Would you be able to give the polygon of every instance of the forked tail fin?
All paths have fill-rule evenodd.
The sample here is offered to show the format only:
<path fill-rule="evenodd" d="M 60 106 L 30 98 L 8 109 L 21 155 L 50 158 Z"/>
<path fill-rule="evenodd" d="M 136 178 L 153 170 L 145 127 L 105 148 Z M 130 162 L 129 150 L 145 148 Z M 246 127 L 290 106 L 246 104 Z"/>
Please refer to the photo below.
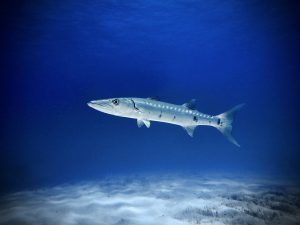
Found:
<path fill-rule="evenodd" d="M 240 146 L 234 138 L 231 133 L 232 129 L 232 125 L 234 117 L 235 112 L 236 112 L 242 108 L 245 104 L 244 103 L 236 106 L 231 109 L 230 110 L 216 116 L 219 118 L 217 125 L 215 127 L 231 142 L 237 146 L 240 147 Z"/>

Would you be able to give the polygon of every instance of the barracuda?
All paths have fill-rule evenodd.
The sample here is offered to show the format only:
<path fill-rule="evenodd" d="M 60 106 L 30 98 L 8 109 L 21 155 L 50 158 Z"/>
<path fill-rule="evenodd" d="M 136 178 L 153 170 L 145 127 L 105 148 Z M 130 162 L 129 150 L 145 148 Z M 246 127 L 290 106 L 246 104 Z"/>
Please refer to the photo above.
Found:
<path fill-rule="evenodd" d="M 101 112 L 121 117 L 136 119 L 138 127 L 142 127 L 144 124 L 148 129 L 150 126 L 150 121 L 155 121 L 178 125 L 183 127 L 192 138 L 194 131 L 197 126 L 211 126 L 216 128 L 227 137 L 228 140 L 237 146 L 240 147 L 240 146 L 231 134 L 233 118 L 234 113 L 241 108 L 244 104 L 238 105 L 226 112 L 215 116 L 202 113 L 195 109 L 195 100 L 191 100 L 191 101 L 182 105 L 177 105 L 159 101 L 153 98 L 127 98 L 115 98 L 90 101 L 87 105 Z"/>

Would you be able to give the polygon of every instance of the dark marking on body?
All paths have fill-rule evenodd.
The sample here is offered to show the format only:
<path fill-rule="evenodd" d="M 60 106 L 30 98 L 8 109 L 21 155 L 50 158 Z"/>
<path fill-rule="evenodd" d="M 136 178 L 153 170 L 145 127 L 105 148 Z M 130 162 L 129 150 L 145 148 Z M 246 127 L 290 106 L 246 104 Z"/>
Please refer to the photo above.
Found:
<path fill-rule="evenodd" d="M 137 108 L 135 103 L 133 99 L 129 99 L 131 100 L 133 104 L 133 108 L 137 111 L 139 111 L 139 108 Z"/>
<path fill-rule="evenodd" d="M 173 120 L 177 119 L 176 118 L 175 114 L 173 117 Z"/>
<path fill-rule="evenodd" d="M 161 118 L 162 116 L 162 111 L 160 111 L 160 113 L 158 117 Z"/>
<path fill-rule="evenodd" d="M 198 122 L 198 120 L 197 116 L 194 116 L 193 119 L 193 121 Z"/>

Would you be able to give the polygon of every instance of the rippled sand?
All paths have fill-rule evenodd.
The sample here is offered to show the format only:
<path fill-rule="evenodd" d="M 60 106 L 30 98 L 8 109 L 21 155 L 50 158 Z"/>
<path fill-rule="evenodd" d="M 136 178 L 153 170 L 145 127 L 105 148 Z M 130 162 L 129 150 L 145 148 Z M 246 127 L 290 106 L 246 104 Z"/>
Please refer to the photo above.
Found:
<path fill-rule="evenodd" d="M 168 225 L 211 224 L 300 224 L 300 189 L 295 185 L 271 182 L 266 180 L 261 180 L 218 178 L 205 178 L 198 176 L 138 176 L 134 177 L 116 177 L 94 182 L 89 182 L 14 193 L 4 196 L 0 200 L 0 224 L 57 225 L 61 224 L 70 225 Z"/>

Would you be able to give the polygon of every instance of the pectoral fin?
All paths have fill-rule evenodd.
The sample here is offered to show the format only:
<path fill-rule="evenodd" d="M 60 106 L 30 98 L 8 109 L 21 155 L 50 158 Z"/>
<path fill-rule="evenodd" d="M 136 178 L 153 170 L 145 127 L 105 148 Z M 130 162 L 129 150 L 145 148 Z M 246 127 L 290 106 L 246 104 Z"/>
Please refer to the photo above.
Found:
<path fill-rule="evenodd" d="M 137 124 L 139 128 L 143 126 L 144 124 L 148 129 L 150 126 L 150 121 L 148 120 L 137 119 Z"/>
<path fill-rule="evenodd" d="M 195 128 L 197 127 L 195 126 L 186 126 L 188 127 L 183 127 L 187 132 L 189 136 L 193 137 L 193 133 Z"/>

